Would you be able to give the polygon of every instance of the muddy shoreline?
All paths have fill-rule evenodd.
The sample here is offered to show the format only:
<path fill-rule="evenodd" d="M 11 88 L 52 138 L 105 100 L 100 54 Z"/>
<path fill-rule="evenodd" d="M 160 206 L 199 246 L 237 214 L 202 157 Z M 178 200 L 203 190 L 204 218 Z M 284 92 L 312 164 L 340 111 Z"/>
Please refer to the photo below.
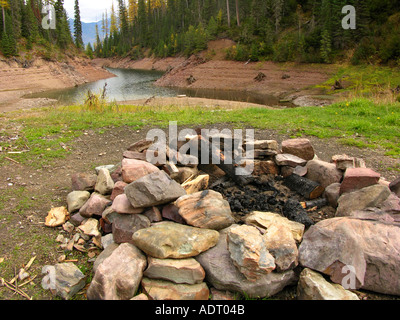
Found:
<path fill-rule="evenodd" d="M 281 64 L 270 62 L 242 62 L 222 60 L 221 54 L 217 55 L 212 59 L 206 59 L 208 52 L 203 52 L 198 55 L 188 58 L 182 57 L 170 57 L 161 59 L 147 58 L 139 60 L 132 60 L 128 58 L 100 59 L 70 58 L 62 62 L 46 61 L 37 57 L 27 65 L 17 59 L 0 60 L 0 113 L 21 109 L 57 105 L 57 100 L 40 98 L 34 99 L 25 99 L 24 95 L 55 89 L 68 88 L 115 76 L 104 67 L 129 69 L 156 70 L 166 72 L 155 84 L 159 86 L 180 88 L 222 90 L 232 90 L 272 96 L 291 103 L 296 106 L 327 105 L 334 101 L 333 97 L 321 97 L 321 92 L 314 86 L 326 81 L 333 72 L 333 67 L 316 65 Z M 186 98 L 190 106 L 196 102 L 200 105 L 232 105 L 221 100 L 198 98 Z M 182 99 L 170 99 L 156 98 L 157 105 L 164 105 L 172 103 L 181 105 Z M 214 44 L 210 44 L 209 50 L 220 50 L 221 42 Z M 122 103 L 149 105 L 144 101 L 136 100 Z M 264 78 L 260 82 L 254 79 L 260 74 L 265 74 Z"/>
<path fill-rule="evenodd" d="M 132 69 L 154 70 L 166 72 L 155 84 L 162 87 L 187 88 L 194 89 L 227 90 L 242 91 L 255 94 L 275 97 L 279 100 L 289 102 L 296 106 L 328 105 L 335 101 L 336 97 L 324 95 L 315 85 L 320 84 L 328 80 L 334 71 L 334 67 L 325 65 L 304 64 L 300 65 L 291 63 L 281 64 L 270 62 L 241 62 L 211 59 L 213 60 L 204 59 L 204 53 L 187 59 L 182 57 L 158 59 L 146 58 L 139 60 L 132 60 L 128 58 L 110 59 L 96 59 L 92 62 L 101 67 Z M 254 79 L 260 74 L 264 74 L 265 78 L 260 81 Z"/>
<path fill-rule="evenodd" d="M 68 58 L 61 62 L 57 61 L 47 61 L 41 58 L 35 58 L 28 62 L 23 59 L 14 58 L 8 59 L 0 59 L 0 113 L 16 110 L 38 107 L 48 106 L 56 104 L 58 100 L 40 98 L 36 99 L 24 99 L 24 95 L 55 89 L 62 89 L 77 86 L 82 84 L 116 76 L 88 59 L 77 57 L 75 58 Z"/>

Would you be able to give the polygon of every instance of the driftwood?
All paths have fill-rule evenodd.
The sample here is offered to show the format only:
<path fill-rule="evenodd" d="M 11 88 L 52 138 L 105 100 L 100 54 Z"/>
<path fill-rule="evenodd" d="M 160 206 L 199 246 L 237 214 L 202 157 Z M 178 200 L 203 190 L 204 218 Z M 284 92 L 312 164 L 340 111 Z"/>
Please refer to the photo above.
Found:
<path fill-rule="evenodd" d="M 324 191 L 324 189 L 321 185 L 316 182 L 296 174 L 293 174 L 283 179 L 283 184 L 291 190 L 298 193 L 307 199 L 315 199 L 321 196 Z"/>

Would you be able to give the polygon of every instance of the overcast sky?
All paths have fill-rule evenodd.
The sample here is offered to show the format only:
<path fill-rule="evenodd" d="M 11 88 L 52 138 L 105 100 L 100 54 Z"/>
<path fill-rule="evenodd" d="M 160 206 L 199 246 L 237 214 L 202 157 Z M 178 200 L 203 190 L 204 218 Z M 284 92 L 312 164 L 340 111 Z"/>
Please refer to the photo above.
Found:
<path fill-rule="evenodd" d="M 79 4 L 80 10 L 81 21 L 86 22 L 94 22 L 98 21 L 102 19 L 102 15 L 106 9 L 110 11 L 113 0 L 79 0 Z M 64 0 L 64 7 L 68 14 L 69 18 L 74 18 L 74 6 L 75 0 Z M 114 0 L 114 4 L 115 8 L 117 8 L 115 0 Z"/>

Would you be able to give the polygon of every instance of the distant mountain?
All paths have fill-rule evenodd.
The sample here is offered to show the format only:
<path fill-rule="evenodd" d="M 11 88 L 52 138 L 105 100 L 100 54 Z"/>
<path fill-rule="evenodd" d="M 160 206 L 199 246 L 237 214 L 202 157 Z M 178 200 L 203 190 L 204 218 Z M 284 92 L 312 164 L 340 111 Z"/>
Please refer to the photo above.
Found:
<path fill-rule="evenodd" d="M 97 21 L 99 22 L 94 22 L 88 23 L 82 22 L 82 38 L 85 45 L 85 46 L 90 42 L 92 46 L 96 41 L 96 34 L 95 27 L 97 23 L 99 29 L 100 35 L 101 33 L 101 21 Z M 72 35 L 73 37 L 74 29 L 74 19 L 69 19 L 69 22 Z"/>

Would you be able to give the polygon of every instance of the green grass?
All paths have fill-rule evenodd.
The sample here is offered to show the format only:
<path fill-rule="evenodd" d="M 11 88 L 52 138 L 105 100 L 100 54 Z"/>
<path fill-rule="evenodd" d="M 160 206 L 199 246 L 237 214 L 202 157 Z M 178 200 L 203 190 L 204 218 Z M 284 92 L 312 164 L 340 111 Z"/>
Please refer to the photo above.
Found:
<path fill-rule="evenodd" d="M 88 130 L 93 130 L 99 134 L 110 128 L 128 126 L 134 129 L 140 129 L 146 126 L 166 128 L 170 121 L 178 121 L 178 125 L 192 127 L 222 123 L 229 123 L 236 127 L 250 127 L 262 129 L 273 129 L 283 134 L 288 134 L 294 137 L 305 136 L 314 136 L 320 138 L 338 138 L 342 144 L 364 148 L 384 148 L 387 155 L 400 159 L 400 103 L 374 103 L 366 99 L 356 99 L 351 101 L 338 103 L 324 107 L 304 107 L 289 109 L 248 108 L 231 110 L 215 109 L 208 109 L 197 107 L 156 107 L 118 106 L 108 107 L 102 110 L 92 111 L 85 110 L 83 106 L 60 107 L 55 109 L 44 109 L 17 117 L 13 116 L 7 118 L 8 124 L 14 124 L 21 127 L 19 134 L 20 138 L 10 143 L 14 151 L 29 148 L 29 152 L 12 155 L 13 159 L 23 163 L 32 160 L 38 166 L 48 163 L 53 159 L 65 156 L 68 152 L 62 147 L 62 143 L 69 143 Z M 5 161 L 4 154 L 0 156 L 0 162 Z M 3 144 L 3 148 L 7 145 L 11 147 L 9 142 Z"/>
<path fill-rule="evenodd" d="M 353 96 L 361 96 L 375 98 L 382 95 L 382 91 L 386 90 L 388 91 L 400 85 L 400 72 L 399 68 L 395 68 L 373 65 L 361 65 L 357 66 L 351 65 L 343 65 L 338 67 L 336 72 L 329 80 L 315 87 L 325 90 L 325 92 L 333 94 L 333 93 L 344 92 L 349 93 Z M 346 88 L 338 91 L 332 91 L 331 88 L 336 80 L 341 80 Z"/>

